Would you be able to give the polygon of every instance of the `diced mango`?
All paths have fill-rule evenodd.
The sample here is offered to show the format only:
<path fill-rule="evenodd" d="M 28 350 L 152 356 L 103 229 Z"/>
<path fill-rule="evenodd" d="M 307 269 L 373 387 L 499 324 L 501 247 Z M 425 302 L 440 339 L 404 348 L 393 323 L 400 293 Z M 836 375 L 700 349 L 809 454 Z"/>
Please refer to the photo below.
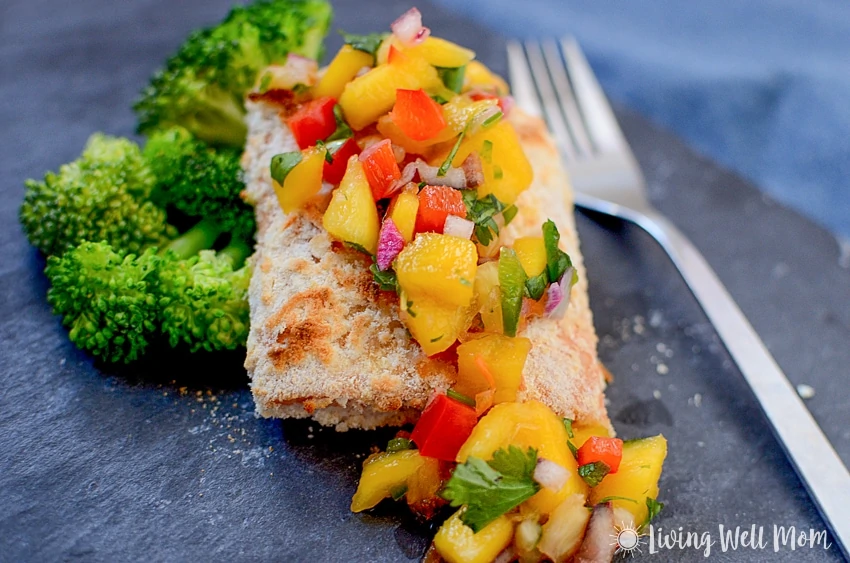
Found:
<path fill-rule="evenodd" d="M 289 213 L 301 207 L 321 190 L 325 150 L 314 147 L 304 152 L 301 161 L 287 174 L 282 186 L 273 180 L 273 185 L 280 205 L 284 213 Z"/>
<path fill-rule="evenodd" d="M 496 388 L 494 399 L 495 404 L 516 400 L 516 395 L 522 381 L 522 375 L 527 355 L 531 348 L 531 341 L 523 337 L 512 338 L 497 334 L 491 334 L 463 343 L 457 348 L 458 360 L 458 379 L 453 389 L 472 398 L 478 393 L 487 390 L 489 386 L 477 363 L 479 357 L 493 377 Z"/>
<path fill-rule="evenodd" d="M 362 166 L 357 156 L 352 156 L 348 162 L 345 174 L 339 186 L 334 192 L 323 218 L 323 225 L 329 234 L 340 241 L 357 244 L 373 254 L 376 252 L 380 224 L 376 204 Z"/>
<path fill-rule="evenodd" d="M 462 508 L 443 523 L 434 538 L 434 545 L 442 558 L 449 563 L 489 563 L 495 559 L 498 554 L 510 544 L 513 534 L 513 522 L 503 514 L 476 533 L 462 522 L 460 515 L 464 509 Z"/>
<path fill-rule="evenodd" d="M 485 181 L 478 189 L 479 198 L 492 193 L 501 201 L 507 204 L 514 203 L 519 195 L 530 186 L 533 179 L 533 171 L 520 143 L 517 133 L 509 122 L 503 119 L 496 124 L 482 129 L 462 142 L 452 164 L 459 167 L 469 154 L 474 151 L 488 155 L 482 158 L 482 165 Z M 431 165 L 438 166 L 444 161 L 451 147 L 445 147 L 428 159 Z"/>
<path fill-rule="evenodd" d="M 559 464 L 569 472 L 570 476 L 565 486 L 556 493 L 548 489 L 542 489 L 526 502 L 530 510 L 539 514 L 548 514 L 569 496 L 573 494 L 581 494 L 587 497 L 587 488 L 584 482 L 577 474 L 577 464 L 567 445 L 568 436 L 562 420 L 544 404 L 537 401 L 531 401 L 523 403 L 503 403 L 495 406 L 482 418 L 458 453 L 457 461 L 463 463 L 470 455 L 486 460 L 491 459 L 494 451 L 514 445 L 524 449 L 532 447 L 537 450 L 539 456 Z"/>
<path fill-rule="evenodd" d="M 542 534 L 537 548 L 552 561 L 567 561 L 578 550 L 585 535 L 585 530 L 591 515 L 590 511 L 584 506 L 585 498 L 581 495 L 571 495 L 560 504 L 552 513 L 547 523 L 543 525 Z"/>
<path fill-rule="evenodd" d="M 343 91 L 347 83 L 353 79 L 362 68 L 372 66 L 373 58 L 370 54 L 355 49 L 346 43 L 338 52 L 325 71 L 324 75 L 320 78 L 313 91 L 314 98 L 326 96 L 338 99 Z"/>
<path fill-rule="evenodd" d="M 424 58 L 428 63 L 436 67 L 451 68 L 459 67 L 467 64 L 475 58 L 475 52 L 460 46 L 454 43 L 438 37 L 430 36 L 420 44 L 404 49 L 404 53 L 409 56 L 416 56 Z"/>
<path fill-rule="evenodd" d="M 528 277 L 533 277 L 542 273 L 545 268 L 547 263 L 547 258 L 543 237 L 522 237 L 514 240 L 513 247 Z"/>
<path fill-rule="evenodd" d="M 406 244 L 413 240 L 414 231 L 419 203 L 418 195 L 413 191 L 404 191 L 395 196 L 392 201 L 388 210 L 388 217 L 392 219 L 405 241 Z"/>
<path fill-rule="evenodd" d="M 592 505 L 607 497 L 621 497 L 636 501 L 617 499 L 612 501 L 613 506 L 625 509 L 634 516 L 634 521 L 639 525 L 646 521 L 648 512 L 646 504 L 646 498 L 656 499 L 659 491 L 658 484 L 667 451 L 667 441 L 662 435 L 624 442 L 622 459 L 617 473 L 605 476 L 600 484 L 591 490 L 590 498 Z"/>
<path fill-rule="evenodd" d="M 388 58 L 390 47 L 393 47 L 400 51 L 404 50 L 404 47 L 399 39 L 393 34 L 389 34 L 382 42 L 376 52 L 375 58 L 376 60 L 376 65 L 383 65 L 388 63 Z"/>
<path fill-rule="evenodd" d="M 501 296 L 498 273 L 498 262 L 493 261 L 484 263 L 478 267 L 474 284 L 474 292 L 478 303 L 482 321 L 487 332 L 503 333 L 501 302 Z"/>
<path fill-rule="evenodd" d="M 397 89 L 427 89 L 438 86 L 441 82 L 435 68 L 421 57 L 400 57 L 398 62 L 378 66 L 348 83 L 339 98 L 339 102 L 348 123 L 354 130 L 361 130 L 392 109 L 396 99 Z"/>
<path fill-rule="evenodd" d="M 416 473 L 424 463 L 425 458 L 419 454 L 418 450 L 404 450 L 392 453 L 384 452 L 372 455 L 363 463 L 363 471 L 356 492 L 352 499 L 351 512 L 358 512 L 369 509 L 377 505 L 380 501 L 404 490 L 407 485 L 408 479 Z"/>
<path fill-rule="evenodd" d="M 490 90 L 494 90 L 497 95 L 506 95 L 510 92 L 507 83 L 499 76 L 489 70 L 485 65 L 478 61 L 471 61 L 466 68 L 464 80 L 464 91 L 466 91 L 478 88 Z"/>
<path fill-rule="evenodd" d="M 443 303 L 426 296 L 411 298 L 402 290 L 400 297 L 400 317 L 407 327 L 413 337 L 420 345 L 426 355 L 433 355 L 448 349 L 457 339 L 465 319 L 465 308 Z"/>
<path fill-rule="evenodd" d="M 610 437 L 610 432 L 608 428 L 599 424 L 585 425 L 572 425 L 573 437 L 569 440 L 578 450 L 591 436 L 606 437 Z"/>
<path fill-rule="evenodd" d="M 395 268 L 399 284 L 412 300 L 416 301 L 421 296 L 429 297 L 436 302 L 457 307 L 467 307 L 473 298 L 473 283 L 476 274 L 478 257 L 475 245 L 471 240 L 435 233 L 419 233 L 411 244 L 406 245 L 395 261 Z"/>
<path fill-rule="evenodd" d="M 408 480 L 408 490 L 406 496 L 408 504 L 414 504 L 435 498 L 442 484 L 442 480 L 440 470 L 440 462 L 436 458 L 426 457 L 422 457 L 423 463 L 419 468 Z"/>

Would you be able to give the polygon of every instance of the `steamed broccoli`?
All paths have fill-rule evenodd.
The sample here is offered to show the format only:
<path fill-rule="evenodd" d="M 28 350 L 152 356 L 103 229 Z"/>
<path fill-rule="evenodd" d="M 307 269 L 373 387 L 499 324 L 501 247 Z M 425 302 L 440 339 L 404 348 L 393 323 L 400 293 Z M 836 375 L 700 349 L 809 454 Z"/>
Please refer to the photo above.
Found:
<path fill-rule="evenodd" d="M 171 206 L 190 216 L 212 218 L 223 230 L 245 240 L 251 240 L 256 229 L 253 208 L 240 199 L 240 193 L 244 188 L 240 163 L 240 150 L 224 147 L 216 150 L 193 138 L 185 128 L 174 127 L 165 131 L 156 133 L 148 140 L 143 153 L 156 179 L 153 199 L 165 206 Z"/>
<path fill-rule="evenodd" d="M 320 56 L 322 40 L 330 24 L 331 9 L 326 0 L 268 0 L 234 8 L 223 22 L 216 26 L 194 32 L 166 63 L 165 67 L 154 75 L 134 106 L 138 119 L 138 131 L 145 134 L 174 125 L 183 126 L 197 137 L 209 143 L 242 147 L 246 133 L 243 99 L 262 69 L 272 63 L 282 63 L 289 52 L 313 58 Z"/>
<path fill-rule="evenodd" d="M 94 133 L 90 138 L 81 156 L 74 162 L 61 166 L 58 173 L 47 173 L 43 181 L 28 180 L 19 216 L 30 242 L 46 255 L 60 254 L 84 241 L 105 241 L 122 252 L 138 253 L 148 246 L 159 243 L 175 234 L 172 227 L 167 224 L 165 211 L 149 200 L 154 184 L 154 179 L 142 156 L 139 147 L 129 140 Z"/>

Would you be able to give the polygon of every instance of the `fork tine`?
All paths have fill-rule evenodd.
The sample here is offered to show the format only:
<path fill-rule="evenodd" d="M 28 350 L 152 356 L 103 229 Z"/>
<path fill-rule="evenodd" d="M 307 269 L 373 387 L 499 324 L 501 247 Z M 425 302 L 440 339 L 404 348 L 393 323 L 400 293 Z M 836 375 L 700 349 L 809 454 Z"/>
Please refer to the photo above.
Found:
<path fill-rule="evenodd" d="M 559 106 L 554 86 L 548 73 L 539 44 L 530 40 L 525 42 L 525 47 L 534 80 L 541 99 L 546 120 L 550 127 L 559 147 L 564 152 L 564 156 L 569 160 L 575 160 L 576 152 L 565 120 Z"/>
<path fill-rule="evenodd" d="M 586 124 L 591 136 L 600 152 L 607 152 L 622 151 L 631 152 L 604 93 L 577 42 L 573 37 L 568 37 L 561 40 L 564 56 L 578 103 L 586 119 Z"/>
<path fill-rule="evenodd" d="M 542 41 L 542 49 L 547 66 L 555 86 L 555 90 L 578 152 L 587 157 L 591 156 L 593 152 L 593 146 L 578 108 L 575 99 L 558 46 L 552 39 Z"/>
<path fill-rule="evenodd" d="M 534 87 L 529 66 L 522 46 L 518 41 L 509 40 L 506 47 L 507 51 L 509 74 L 512 95 L 516 102 L 525 112 L 538 117 L 542 117 L 542 113 Z"/>

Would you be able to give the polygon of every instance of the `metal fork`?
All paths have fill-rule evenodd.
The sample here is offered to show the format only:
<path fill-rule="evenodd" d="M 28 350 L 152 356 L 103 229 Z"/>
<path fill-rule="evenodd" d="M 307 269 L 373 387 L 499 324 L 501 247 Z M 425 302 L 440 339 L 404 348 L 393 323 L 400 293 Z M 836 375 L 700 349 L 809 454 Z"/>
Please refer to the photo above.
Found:
<path fill-rule="evenodd" d="M 572 37 L 559 41 L 508 42 L 507 49 L 513 95 L 518 105 L 527 112 L 544 117 L 554 136 L 572 180 L 577 206 L 631 221 L 652 235 L 669 255 L 707 315 L 756 396 L 786 453 L 832 531 L 845 557 L 850 558 L 850 474 L 778 365 L 726 289 L 695 246 L 667 219 L 651 206 L 646 195 L 643 176 L 602 90 L 576 41 Z"/>

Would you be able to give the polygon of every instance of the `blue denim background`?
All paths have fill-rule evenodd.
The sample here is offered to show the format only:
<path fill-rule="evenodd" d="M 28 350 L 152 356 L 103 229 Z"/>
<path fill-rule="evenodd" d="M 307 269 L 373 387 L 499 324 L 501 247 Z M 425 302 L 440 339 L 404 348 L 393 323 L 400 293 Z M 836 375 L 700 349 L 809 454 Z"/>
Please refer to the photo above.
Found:
<path fill-rule="evenodd" d="M 512 37 L 577 36 L 609 97 L 672 130 L 698 150 L 756 182 L 773 196 L 846 238 L 850 238 L 850 3 L 843 0 L 712 0 L 708 2 L 682 0 L 626 1 L 570 0 L 436 0 L 445 7 L 474 18 Z"/>

